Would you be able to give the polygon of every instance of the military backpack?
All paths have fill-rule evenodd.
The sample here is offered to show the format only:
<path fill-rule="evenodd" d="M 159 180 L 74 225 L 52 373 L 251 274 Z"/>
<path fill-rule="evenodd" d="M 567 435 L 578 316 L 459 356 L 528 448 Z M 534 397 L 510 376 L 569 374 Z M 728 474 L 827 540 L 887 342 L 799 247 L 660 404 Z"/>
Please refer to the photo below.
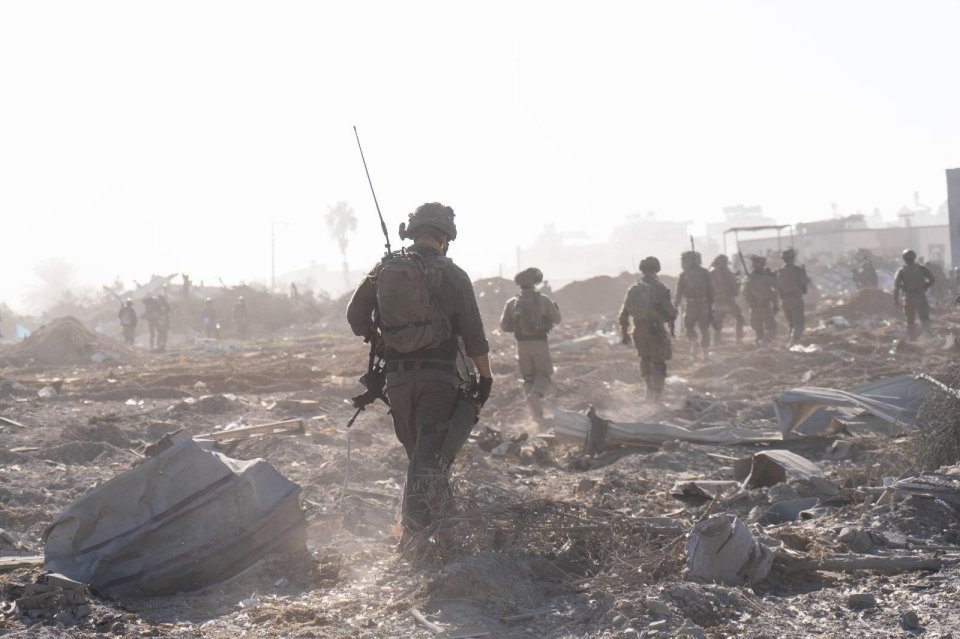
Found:
<path fill-rule="evenodd" d="M 550 327 L 543 316 L 539 294 L 522 293 L 517 299 L 513 312 L 513 324 L 515 334 L 519 337 L 537 337 L 546 334 Z"/>
<path fill-rule="evenodd" d="M 385 346 L 399 353 L 407 354 L 423 349 L 437 346 L 451 337 L 452 332 L 449 320 L 440 308 L 435 298 L 442 276 L 442 268 L 450 262 L 447 257 L 439 257 L 426 261 L 418 253 L 402 250 L 384 257 L 376 272 L 376 289 L 382 337 Z"/>

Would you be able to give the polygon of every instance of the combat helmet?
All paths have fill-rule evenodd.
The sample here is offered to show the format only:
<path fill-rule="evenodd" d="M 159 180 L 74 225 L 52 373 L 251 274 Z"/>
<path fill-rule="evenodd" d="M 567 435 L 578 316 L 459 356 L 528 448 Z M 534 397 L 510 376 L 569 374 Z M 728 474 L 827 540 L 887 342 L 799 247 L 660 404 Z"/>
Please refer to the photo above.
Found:
<path fill-rule="evenodd" d="M 420 205 L 416 210 L 408 215 L 407 223 L 401 223 L 399 232 L 401 239 L 414 239 L 417 229 L 423 227 L 432 227 L 447 235 L 451 241 L 457 238 L 457 228 L 454 220 L 455 216 L 452 207 L 435 202 Z"/>
<path fill-rule="evenodd" d="M 541 270 L 537 268 L 531 267 L 517 273 L 514 279 L 515 283 L 522 288 L 526 288 L 533 287 L 539 284 L 543 281 L 543 274 Z"/>
<path fill-rule="evenodd" d="M 711 266 L 716 267 L 726 267 L 729 263 L 729 258 L 724 254 L 719 254 L 712 260 Z"/>
<path fill-rule="evenodd" d="M 903 261 L 907 264 L 912 264 L 916 261 L 917 255 L 915 251 L 911 249 L 907 249 L 902 252 L 902 257 Z"/>
<path fill-rule="evenodd" d="M 640 261 L 639 270 L 644 273 L 656 273 L 660 271 L 661 267 L 660 261 L 655 256 L 647 256 Z"/>
<path fill-rule="evenodd" d="M 792 247 L 786 249 L 781 252 L 781 257 L 784 262 L 788 263 L 792 263 L 796 258 L 796 251 Z"/>

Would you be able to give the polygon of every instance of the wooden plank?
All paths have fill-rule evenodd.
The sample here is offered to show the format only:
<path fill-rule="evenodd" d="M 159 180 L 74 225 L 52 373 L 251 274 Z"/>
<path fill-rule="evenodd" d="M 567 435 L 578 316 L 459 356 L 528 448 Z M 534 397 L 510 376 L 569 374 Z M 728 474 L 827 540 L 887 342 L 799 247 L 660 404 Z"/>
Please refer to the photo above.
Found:
<path fill-rule="evenodd" d="M 36 556 L 10 556 L 0 557 L 0 572 L 4 572 L 24 568 L 40 566 L 44 565 L 44 556 L 38 555 Z"/>
<path fill-rule="evenodd" d="M 0 416 L 0 422 L 7 424 L 11 426 L 26 430 L 28 427 L 10 418 L 4 416 Z"/>
<path fill-rule="evenodd" d="M 193 439 L 201 439 L 222 442 L 249 439 L 268 436 L 282 435 L 293 436 L 306 436 L 304 419 L 295 419 L 246 427 L 194 436 Z"/>

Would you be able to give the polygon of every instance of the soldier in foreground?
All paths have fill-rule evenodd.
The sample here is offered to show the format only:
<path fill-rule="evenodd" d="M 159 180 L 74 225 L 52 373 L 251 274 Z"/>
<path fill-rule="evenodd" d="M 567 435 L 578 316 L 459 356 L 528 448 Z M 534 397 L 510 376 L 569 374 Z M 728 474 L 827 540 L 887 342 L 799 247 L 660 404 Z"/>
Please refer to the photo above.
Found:
<path fill-rule="evenodd" d="M 901 299 L 907 322 L 909 341 L 917 338 L 916 319 L 919 315 L 922 331 L 930 330 L 929 303 L 926 296 L 926 292 L 935 282 L 932 273 L 924 266 L 916 263 L 917 256 L 915 251 L 908 249 L 903 251 L 902 256 L 904 264 L 896 273 L 894 283 L 894 300 L 898 307 L 901 305 Z"/>
<path fill-rule="evenodd" d="M 368 275 L 354 293 L 347 310 L 347 319 L 355 335 L 381 344 L 386 376 L 386 393 L 390 402 L 396 435 L 404 447 L 409 461 L 402 505 L 402 532 L 398 550 L 407 550 L 416 533 L 433 524 L 450 505 L 449 473 L 453 462 L 491 392 L 493 382 L 488 344 L 471 279 L 445 255 L 457 232 L 453 208 L 437 203 L 426 203 L 417 208 L 401 228 L 401 238 L 414 240 L 412 247 L 387 255 Z M 465 388 L 456 364 L 461 340 L 466 357 L 471 358 L 481 378 L 475 388 Z"/>
<path fill-rule="evenodd" d="M 748 274 L 744 287 L 744 297 L 750 309 L 750 321 L 751 327 L 755 332 L 755 340 L 757 345 L 769 344 L 776 336 L 777 329 L 775 316 L 778 310 L 778 295 L 775 286 L 775 277 L 766 266 L 767 261 L 765 257 L 753 254 L 750 259 L 752 271 Z"/>
<path fill-rule="evenodd" d="M 744 322 L 743 314 L 736 300 L 740 293 L 740 285 L 736 275 L 729 269 L 729 258 L 721 253 L 713 261 L 709 272 L 714 294 L 713 321 L 716 343 L 721 341 L 723 322 L 729 313 L 735 320 L 736 341 L 738 345 L 742 343 Z"/>
<path fill-rule="evenodd" d="M 526 402 L 535 421 L 542 422 L 544 418 L 542 401 L 549 390 L 553 369 L 547 337 L 550 330 L 562 320 L 558 306 L 550 298 L 535 289 L 543 280 L 543 273 L 537 268 L 529 268 L 515 275 L 514 281 L 521 289 L 520 294 L 506 302 L 500 321 L 501 331 L 513 333 L 517 341 L 517 356 Z"/>
<path fill-rule="evenodd" d="M 789 331 L 789 345 L 797 344 L 803 333 L 805 326 L 805 313 L 803 296 L 807 293 L 809 281 L 805 268 L 795 264 L 796 252 L 792 247 L 781 252 L 784 264 L 776 273 L 776 285 L 785 317 L 788 323 Z"/>
<path fill-rule="evenodd" d="M 628 346 L 631 342 L 630 322 L 633 323 L 632 340 L 640 358 L 641 373 L 646 386 L 646 402 L 659 403 L 664 389 L 667 370 L 666 363 L 672 356 L 671 338 L 664 326 L 665 323 L 673 324 L 677 316 L 677 311 L 672 303 L 669 289 L 660 282 L 656 274 L 660 271 L 660 262 L 656 257 L 648 256 L 639 263 L 642 279 L 628 290 L 619 317 L 622 343 Z"/>
<path fill-rule="evenodd" d="M 124 340 L 127 344 L 133 346 L 135 339 L 135 331 L 138 320 L 136 312 L 134 308 L 132 299 L 127 299 L 121 308 L 118 315 L 122 330 Z"/>
<path fill-rule="evenodd" d="M 683 319 L 687 337 L 701 357 L 705 360 L 710 342 L 710 327 L 712 323 L 712 307 L 714 300 L 714 291 L 709 273 L 701 264 L 701 254 L 695 251 L 686 251 L 681 256 L 682 271 L 678 279 L 675 306 L 679 309 L 684 299 L 687 301 Z M 696 345 L 698 327 L 700 332 L 699 350 Z"/>

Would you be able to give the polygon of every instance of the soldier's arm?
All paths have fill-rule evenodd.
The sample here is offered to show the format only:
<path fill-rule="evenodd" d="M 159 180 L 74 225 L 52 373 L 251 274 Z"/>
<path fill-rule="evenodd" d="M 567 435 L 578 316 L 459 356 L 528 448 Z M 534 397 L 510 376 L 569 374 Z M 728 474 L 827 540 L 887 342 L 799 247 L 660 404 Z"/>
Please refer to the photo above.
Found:
<path fill-rule="evenodd" d="M 895 275 L 894 284 L 894 290 L 893 294 L 895 302 L 899 302 L 902 288 L 903 272 L 900 268 Z"/>
<path fill-rule="evenodd" d="M 674 322 L 678 315 L 677 308 L 671 302 L 669 289 L 665 286 L 661 289 L 660 302 L 658 305 L 660 314 L 665 322 Z"/>
<path fill-rule="evenodd" d="M 681 273 L 678 278 L 676 294 L 674 303 L 678 307 L 681 303 L 685 293 L 686 281 L 685 273 Z"/>
<path fill-rule="evenodd" d="M 925 282 L 924 287 L 925 290 L 931 288 L 935 284 L 936 280 L 933 275 L 931 271 L 925 266 L 921 266 Z"/>
<path fill-rule="evenodd" d="M 548 297 L 544 296 L 543 298 L 544 302 L 545 312 L 544 314 L 551 326 L 555 326 L 561 322 L 561 316 L 558 305 Z"/>
<path fill-rule="evenodd" d="M 707 288 L 707 301 L 708 305 L 713 305 L 715 297 L 715 292 L 712 279 L 708 274 L 706 278 Z"/>
<path fill-rule="evenodd" d="M 482 320 L 472 283 L 466 273 L 457 267 L 453 272 L 453 281 L 455 292 L 455 305 L 460 335 L 463 340 L 466 355 L 473 359 L 482 377 L 490 377 L 489 370 L 489 362 L 485 362 L 486 374 L 478 360 L 489 354 L 489 344 L 486 337 Z"/>
<path fill-rule="evenodd" d="M 628 291 L 621 308 L 618 320 L 618 322 L 621 327 L 623 333 L 625 334 L 629 327 L 630 321 L 630 291 Z"/>
<path fill-rule="evenodd" d="M 376 328 L 374 320 L 374 312 L 376 308 L 376 289 L 372 275 L 366 276 L 354 293 L 347 307 L 347 320 L 354 334 L 369 339 L 376 336 Z"/>
<path fill-rule="evenodd" d="M 500 321 L 500 327 L 503 332 L 511 333 L 514 332 L 513 317 L 516 299 L 514 297 L 505 304 Z"/>

